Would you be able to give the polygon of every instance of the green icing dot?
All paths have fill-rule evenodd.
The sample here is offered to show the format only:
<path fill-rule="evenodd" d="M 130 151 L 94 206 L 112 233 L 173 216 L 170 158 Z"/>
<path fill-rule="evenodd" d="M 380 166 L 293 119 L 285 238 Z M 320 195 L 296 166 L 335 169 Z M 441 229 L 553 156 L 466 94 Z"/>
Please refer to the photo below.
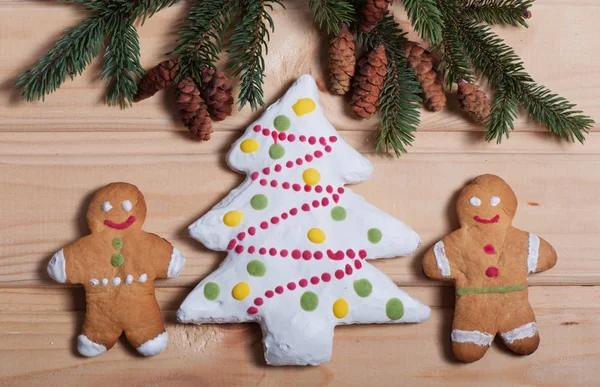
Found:
<path fill-rule="evenodd" d="M 368 230 L 368 239 L 371 243 L 375 244 L 381 241 L 382 237 L 382 231 L 377 228 L 372 228 Z"/>
<path fill-rule="evenodd" d="M 285 131 L 289 128 L 291 124 L 290 120 L 287 116 L 283 115 L 278 115 L 274 120 L 274 125 L 275 129 L 281 132 L 281 131 Z"/>
<path fill-rule="evenodd" d="M 247 265 L 247 270 L 249 274 L 253 276 L 260 277 L 264 276 L 266 272 L 266 267 L 263 262 L 256 260 L 251 260 Z"/>
<path fill-rule="evenodd" d="M 403 317 L 404 311 L 403 303 L 397 298 L 391 298 L 386 304 L 386 313 L 389 318 L 393 320 L 397 320 Z"/>
<path fill-rule="evenodd" d="M 125 259 L 123 255 L 119 253 L 115 254 L 113 254 L 111 258 L 111 265 L 115 267 L 119 267 L 124 264 L 124 259 Z"/>
<path fill-rule="evenodd" d="M 119 237 L 115 237 L 112 241 L 112 245 L 115 250 L 119 250 L 122 249 L 123 246 L 123 242 L 121 238 Z"/>
<path fill-rule="evenodd" d="M 303 310 L 308 311 L 314 311 L 318 306 L 318 301 L 319 303 L 318 296 L 314 292 L 308 291 L 304 293 L 303 293 L 300 299 L 300 304 Z"/>
<path fill-rule="evenodd" d="M 335 206 L 331 211 L 331 216 L 333 220 L 337 221 L 341 221 L 345 220 L 347 214 L 346 209 L 340 206 Z"/>
<path fill-rule="evenodd" d="M 278 159 L 282 158 L 285 154 L 285 148 L 280 144 L 274 144 L 270 146 L 269 151 L 269 156 L 273 159 Z"/>
<path fill-rule="evenodd" d="M 207 282 L 204 288 L 204 296 L 209 300 L 216 300 L 219 296 L 220 292 L 220 288 L 218 284 L 214 282 Z"/>
<path fill-rule="evenodd" d="M 372 284 L 366 279 L 355 280 L 353 287 L 358 296 L 362 297 L 366 297 L 370 295 L 372 291 Z"/>
<path fill-rule="evenodd" d="M 261 194 L 257 194 L 252 197 L 250 203 L 253 209 L 258 210 L 262 210 L 266 208 L 268 204 L 268 199 L 265 195 Z"/>

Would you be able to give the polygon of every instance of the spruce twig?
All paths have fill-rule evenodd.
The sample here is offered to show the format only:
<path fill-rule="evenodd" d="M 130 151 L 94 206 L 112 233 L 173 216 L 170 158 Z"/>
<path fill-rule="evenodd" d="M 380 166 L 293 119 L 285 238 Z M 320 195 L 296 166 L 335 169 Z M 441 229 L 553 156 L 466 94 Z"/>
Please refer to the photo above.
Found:
<path fill-rule="evenodd" d="M 464 5 L 461 9 L 461 14 L 466 17 L 478 22 L 482 22 L 491 25 L 503 25 L 520 26 L 528 27 L 526 20 L 526 12 L 533 4 L 533 0 L 464 0 Z"/>
<path fill-rule="evenodd" d="M 423 40 L 427 40 L 433 45 L 439 43 L 442 39 L 443 22 L 441 13 L 434 0 L 402 0 L 403 3 L 412 25 L 415 31 L 419 33 Z"/>
<path fill-rule="evenodd" d="M 326 32 L 330 35 L 335 35 L 339 34 L 341 24 L 350 25 L 354 22 L 355 14 L 354 7 L 349 2 L 342 0 L 309 0 L 309 8 L 313 15 L 314 20 L 320 29 L 322 29 L 324 25 Z"/>

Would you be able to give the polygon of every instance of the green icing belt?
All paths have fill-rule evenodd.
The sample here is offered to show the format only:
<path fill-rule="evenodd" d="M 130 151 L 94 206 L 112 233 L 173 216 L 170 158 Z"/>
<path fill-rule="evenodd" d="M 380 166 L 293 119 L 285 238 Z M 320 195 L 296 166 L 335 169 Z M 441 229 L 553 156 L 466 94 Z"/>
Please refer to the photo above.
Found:
<path fill-rule="evenodd" d="M 520 284 L 516 285 L 511 285 L 503 287 L 485 288 L 457 288 L 457 295 L 461 296 L 471 294 L 481 294 L 502 293 L 506 293 L 519 291 L 523 290 L 527 288 L 527 284 Z"/>

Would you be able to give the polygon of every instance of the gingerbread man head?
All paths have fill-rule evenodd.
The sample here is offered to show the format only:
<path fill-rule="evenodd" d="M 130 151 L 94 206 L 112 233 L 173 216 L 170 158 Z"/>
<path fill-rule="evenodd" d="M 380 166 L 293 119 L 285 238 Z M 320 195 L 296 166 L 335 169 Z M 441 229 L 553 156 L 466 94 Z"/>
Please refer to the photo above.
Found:
<path fill-rule="evenodd" d="M 89 206 L 86 216 L 88 225 L 92 233 L 104 231 L 108 229 L 117 230 L 140 230 L 145 220 L 147 209 L 145 200 L 142 194 L 136 186 L 126 183 L 111 183 L 96 192 Z"/>

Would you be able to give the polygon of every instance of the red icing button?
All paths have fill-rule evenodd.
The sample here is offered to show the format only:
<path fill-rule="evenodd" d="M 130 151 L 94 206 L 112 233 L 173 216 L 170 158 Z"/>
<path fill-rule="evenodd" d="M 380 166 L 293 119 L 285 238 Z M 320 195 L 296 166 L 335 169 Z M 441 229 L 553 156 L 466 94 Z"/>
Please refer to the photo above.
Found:
<path fill-rule="evenodd" d="M 497 267 L 491 266 L 487 268 L 485 273 L 487 277 L 494 278 L 496 278 L 499 274 L 499 270 Z"/>
<path fill-rule="evenodd" d="M 491 255 L 496 254 L 496 252 L 494 246 L 490 244 L 488 244 L 483 247 L 485 253 Z"/>

